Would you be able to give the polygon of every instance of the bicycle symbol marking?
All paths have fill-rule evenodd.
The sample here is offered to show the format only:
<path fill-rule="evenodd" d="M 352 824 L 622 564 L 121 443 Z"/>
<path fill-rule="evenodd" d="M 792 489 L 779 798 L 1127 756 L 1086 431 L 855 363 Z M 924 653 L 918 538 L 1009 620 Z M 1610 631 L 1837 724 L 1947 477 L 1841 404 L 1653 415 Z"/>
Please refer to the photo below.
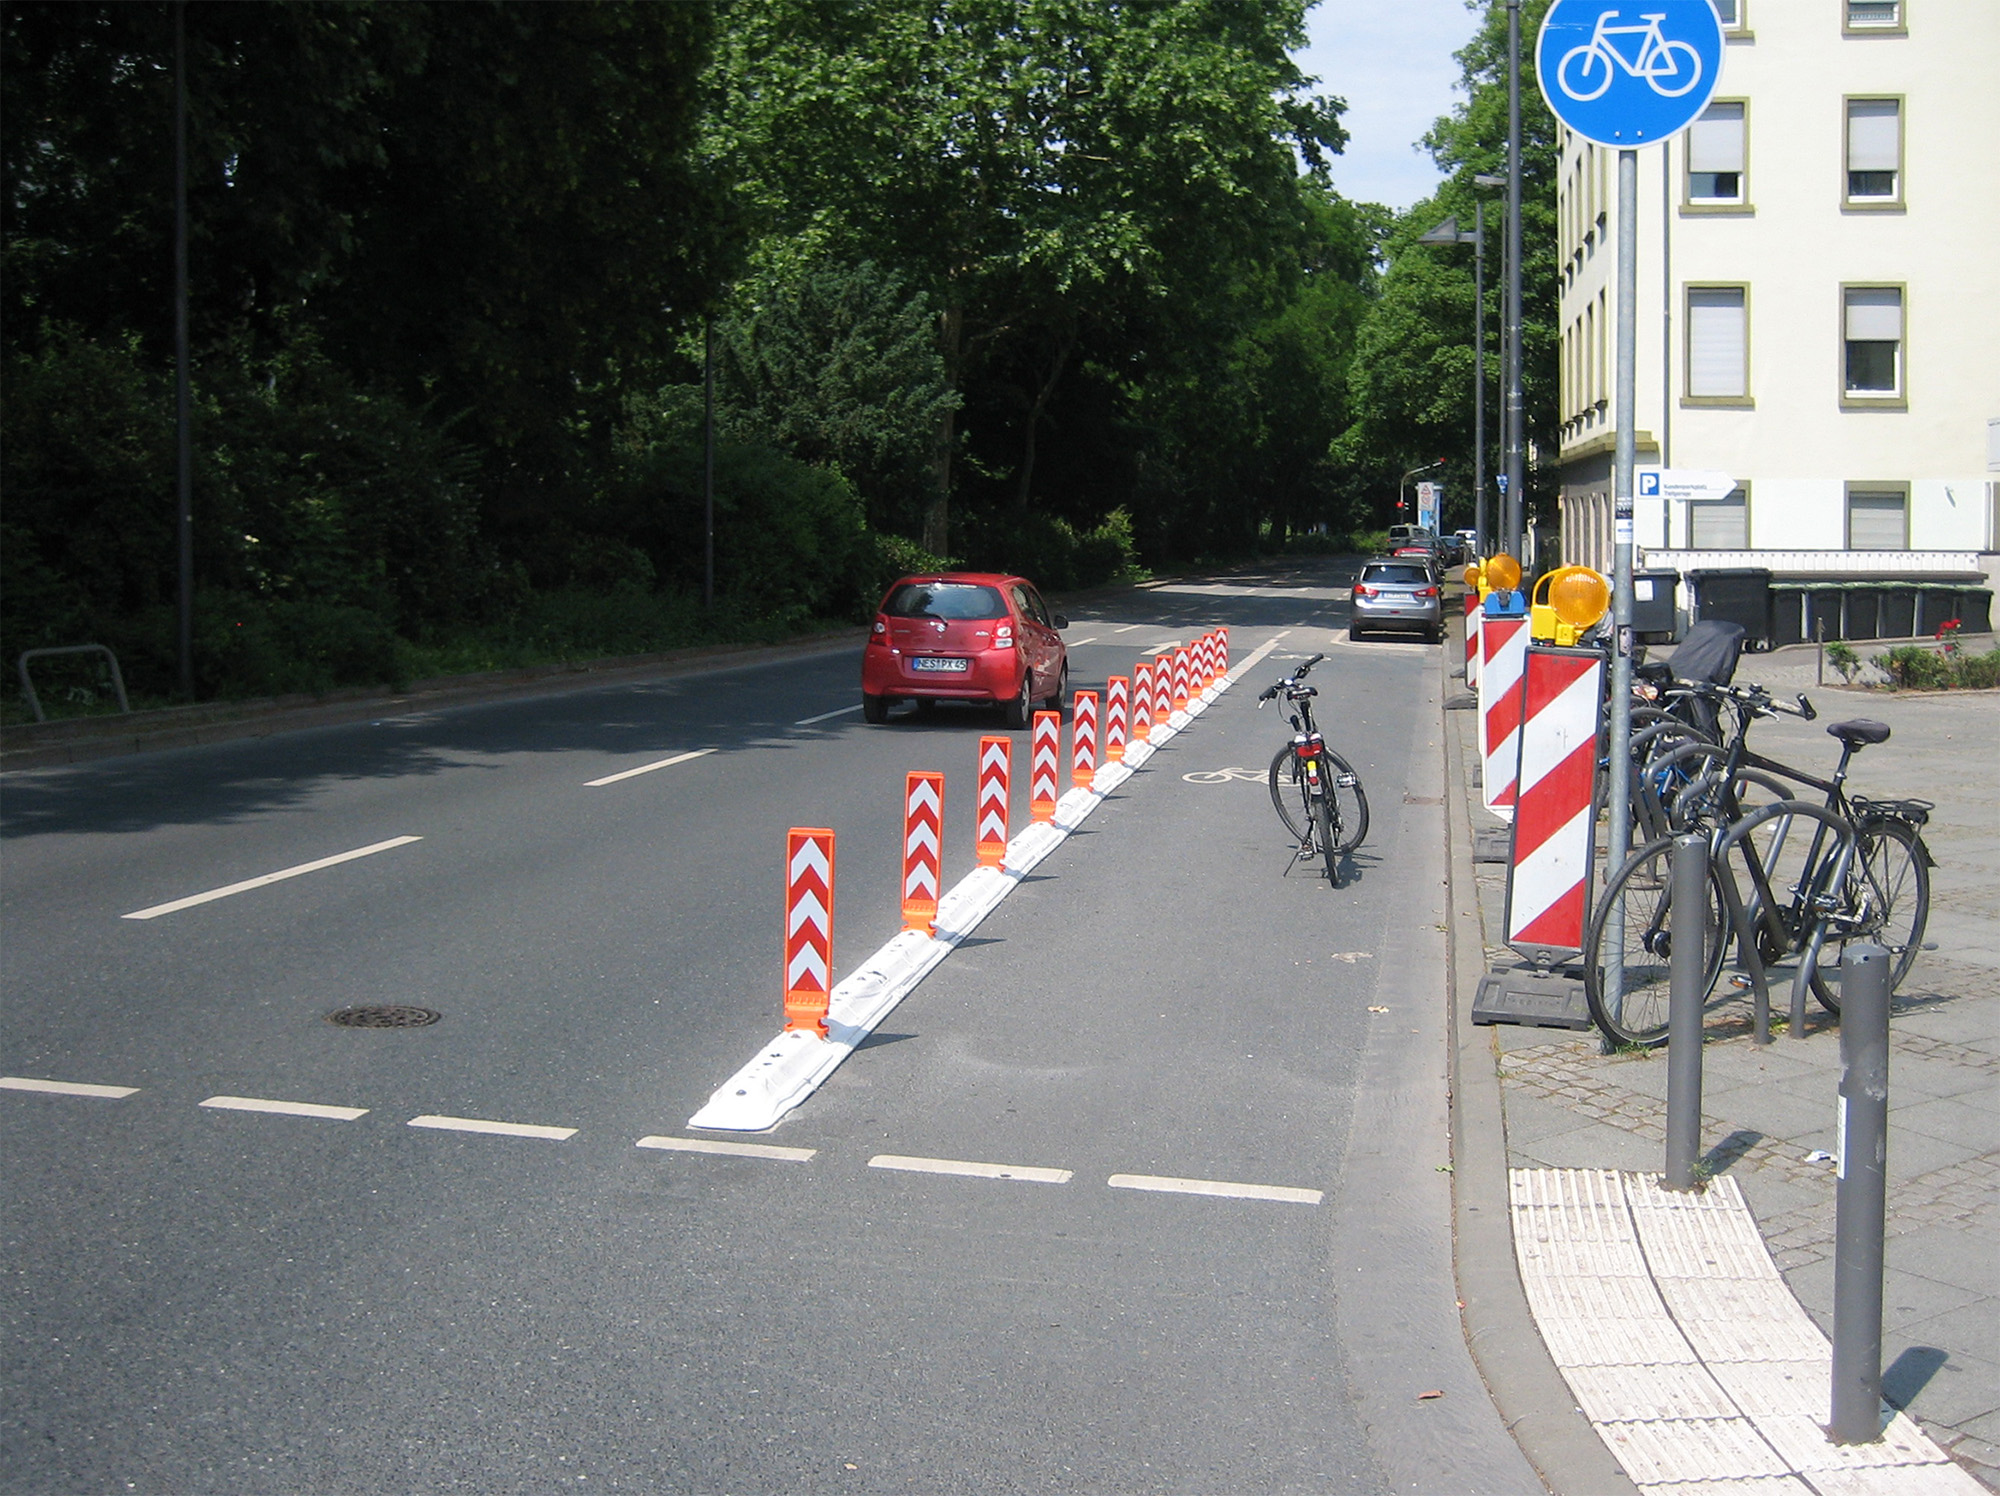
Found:
<path fill-rule="evenodd" d="M 1557 84 L 1570 99 L 1587 103 L 1606 94 L 1620 69 L 1628 76 L 1642 79 L 1662 98 L 1678 98 L 1698 87 L 1704 70 L 1698 49 L 1684 41 L 1665 39 L 1660 28 L 1666 12 L 1639 13 L 1642 24 L 1616 26 L 1610 24 L 1620 13 L 1614 9 L 1599 13 L 1591 39 L 1565 53 L 1556 69 Z M 1636 55 L 1629 60 L 1612 38 L 1638 37 Z"/>
<path fill-rule="evenodd" d="M 1268 781 L 1268 771 L 1231 766 L 1215 770 L 1190 772 L 1182 776 L 1184 782 L 1201 785 L 1217 785 L 1237 781 L 1265 785 Z"/>

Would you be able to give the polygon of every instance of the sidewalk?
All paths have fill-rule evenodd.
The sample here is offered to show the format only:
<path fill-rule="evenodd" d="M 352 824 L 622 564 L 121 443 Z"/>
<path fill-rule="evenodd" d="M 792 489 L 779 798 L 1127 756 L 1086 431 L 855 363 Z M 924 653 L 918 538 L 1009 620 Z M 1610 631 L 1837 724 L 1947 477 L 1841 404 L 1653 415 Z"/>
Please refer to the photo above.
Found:
<path fill-rule="evenodd" d="M 1783 1035 L 1761 1050 L 1750 1040 L 1748 997 L 1713 1011 L 1704 1055 L 1703 1140 L 1716 1182 L 1697 1210 L 1639 1177 L 1664 1167 L 1666 1050 L 1606 1055 L 1596 1031 L 1483 1026 L 1460 1034 L 1461 1081 L 1472 1087 L 1488 1060 L 1498 1075 L 1517 1265 L 1551 1352 L 1580 1403 L 1640 1488 L 1817 1492 L 1976 1490 L 1899 1418 L 1878 1454 L 1831 1458 L 1815 1427 L 1825 1421 L 1826 1383 L 1813 1368 L 1832 1327 L 1835 1096 L 1840 1070 L 1837 1027 L 1815 1006 L 1804 1038 Z M 1895 999 L 1891 1044 L 1888 1231 L 1883 1334 L 1884 1393 L 1965 1470 L 2000 1490 L 2000 1091 L 2000 788 L 1989 771 L 2000 726 L 2000 694 L 1897 695 L 1817 685 L 1812 648 L 1744 656 L 1736 680 L 1813 695 L 1819 722 L 1759 722 L 1752 741 L 1775 758 L 1829 769 L 1839 749 L 1823 730 L 1830 721 L 1869 716 L 1892 726 L 1892 739 L 1857 756 L 1850 781 L 1861 792 L 1935 800 L 1926 839 L 1935 858 L 1926 950 Z M 1460 1013 L 1480 972 L 1465 970 L 1483 940 L 1486 970 L 1519 962 L 1500 942 L 1506 867 L 1454 857 L 1454 875 L 1474 878 L 1478 935 L 1459 944 Z M 1502 824 L 1479 805 L 1475 714 L 1448 710 L 1446 743 L 1465 791 L 1453 838 Z M 1655 1460 L 1644 1431 L 1701 1418 L 1719 1464 L 1706 1473 Z M 1607 1376 L 1631 1359 L 1686 1363 L 1670 1407 Z M 1575 1327 L 1661 1334 L 1657 1356 L 1565 1339 Z M 1667 1241 L 1699 1240 L 1704 1268 L 1679 1281 L 1660 1266 Z M 1728 1207 L 1739 1199 L 1763 1244 L 1729 1242 Z M 1581 1219 L 1618 1237 L 1587 1249 L 1565 1239 Z M 1448 644 L 1447 671 L 1463 658 Z M 1556 1304 L 1576 1312 L 1566 1328 Z"/>

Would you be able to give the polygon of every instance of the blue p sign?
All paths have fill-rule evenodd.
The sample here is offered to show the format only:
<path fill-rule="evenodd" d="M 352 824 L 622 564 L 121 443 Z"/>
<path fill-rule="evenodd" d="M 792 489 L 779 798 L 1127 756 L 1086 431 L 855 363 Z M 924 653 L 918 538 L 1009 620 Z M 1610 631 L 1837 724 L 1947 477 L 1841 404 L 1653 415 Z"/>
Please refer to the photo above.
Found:
<path fill-rule="evenodd" d="M 1708 0 L 1557 0 L 1547 12 L 1537 44 L 1536 65 L 1540 87 L 1553 113 L 1576 134 L 1602 145 L 1631 148 L 1655 143 L 1681 130 L 1703 112 L 1717 85 L 1724 52 L 1721 22 Z"/>

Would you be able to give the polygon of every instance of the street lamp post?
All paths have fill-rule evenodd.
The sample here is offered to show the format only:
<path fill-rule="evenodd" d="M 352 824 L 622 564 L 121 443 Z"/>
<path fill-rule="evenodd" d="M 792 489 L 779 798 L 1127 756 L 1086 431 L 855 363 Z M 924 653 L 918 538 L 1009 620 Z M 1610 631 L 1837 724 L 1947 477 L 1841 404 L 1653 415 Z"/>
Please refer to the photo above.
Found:
<path fill-rule="evenodd" d="M 1502 508 L 1502 542 L 1509 554 L 1521 556 L 1524 464 L 1521 327 L 1521 184 L 1520 39 L 1520 0 L 1507 0 L 1508 28 L 1508 106 L 1506 251 L 1508 259 L 1504 316 L 1505 360 L 1505 491 Z"/>
<path fill-rule="evenodd" d="M 1470 233 L 1459 232 L 1455 215 L 1419 238 L 1418 242 L 1428 244 L 1471 243 L 1475 249 L 1474 347 L 1475 353 L 1474 406 L 1474 464 L 1475 528 L 1478 553 L 1486 555 L 1485 433 L 1484 400 L 1485 378 L 1484 349 L 1484 200 L 1475 200 L 1475 230 Z M 1503 179 L 1476 175 L 1474 181 L 1481 185 L 1497 185 Z"/>
<path fill-rule="evenodd" d="M 1407 512 L 1407 486 L 1410 479 L 1420 474 L 1445 465 L 1441 459 L 1404 472 L 1399 482 L 1398 514 Z"/>

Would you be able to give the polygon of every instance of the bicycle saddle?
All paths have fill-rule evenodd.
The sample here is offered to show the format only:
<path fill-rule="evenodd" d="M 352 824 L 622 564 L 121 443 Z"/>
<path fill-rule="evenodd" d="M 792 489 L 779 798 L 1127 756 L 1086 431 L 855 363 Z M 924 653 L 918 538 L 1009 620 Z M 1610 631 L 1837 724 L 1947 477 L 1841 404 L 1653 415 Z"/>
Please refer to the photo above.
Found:
<path fill-rule="evenodd" d="M 1879 744 L 1888 740 L 1891 735 L 1891 728 L 1884 723 L 1868 719 L 1855 719 L 1831 724 L 1825 730 L 1851 749 L 1856 749 L 1865 744 Z"/>

